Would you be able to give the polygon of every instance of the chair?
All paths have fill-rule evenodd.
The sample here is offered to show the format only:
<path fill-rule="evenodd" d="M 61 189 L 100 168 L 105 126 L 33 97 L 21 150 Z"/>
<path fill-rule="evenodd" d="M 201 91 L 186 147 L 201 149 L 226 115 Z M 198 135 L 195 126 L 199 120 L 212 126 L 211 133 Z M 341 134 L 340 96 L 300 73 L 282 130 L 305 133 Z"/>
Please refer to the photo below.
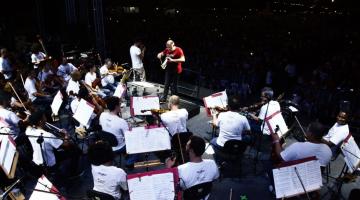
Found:
<path fill-rule="evenodd" d="M 241 176 L 241 164 L 242 156 L 245 150 L 246 150 L 247 144 L 244 142 L 240 140 L 230 140 L 225 143 L 223 148 L 222 148 L 218 151 L 216 151 L 216 155 L 217 160 L 221 162 L 220 165 L 220 170 L 221 176 L 222 178 L 225 174 L 226 176 L 227 177 L 233 177 L 233 176 L 237 177 Z"/>
<path fill-rule="evenodd" d="M 183 191 L 183 196 L 184 200 L 202 200 L 206 198 L 211 192 L 212 188 L 212 182 L 205 182 L 191 187 Z"/>
<path fill-rule="evenodd" d="M 91 189 L 87 191 L 87 197 L 91 200 L 115 200 L 115 199 L 112 195 L 96 191 Z"/>

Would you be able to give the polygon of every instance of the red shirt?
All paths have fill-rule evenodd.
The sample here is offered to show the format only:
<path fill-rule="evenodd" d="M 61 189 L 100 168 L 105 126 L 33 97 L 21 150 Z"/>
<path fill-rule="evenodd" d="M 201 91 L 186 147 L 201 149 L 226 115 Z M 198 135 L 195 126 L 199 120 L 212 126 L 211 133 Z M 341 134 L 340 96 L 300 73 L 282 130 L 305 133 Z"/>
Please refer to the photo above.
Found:
<path fill-rule="evenodd" d="M 175 50 L 171 51 L 169 49 L 165 49 L 162 53 L 167 57 L 169 57 L 173 59 L 177 59 L 182 57 L 183 56 L 184 56 L 183 50 L 179 47 L 175 47 Z M 177 63 L 177 72 L 179 75 L 182 71 L 182 62 L 178 62 L 180 63 Z M 174 63 L 168 63 L 168 67 L 172 67 L 173 66 L 169 66 L 173 64 Z"/>

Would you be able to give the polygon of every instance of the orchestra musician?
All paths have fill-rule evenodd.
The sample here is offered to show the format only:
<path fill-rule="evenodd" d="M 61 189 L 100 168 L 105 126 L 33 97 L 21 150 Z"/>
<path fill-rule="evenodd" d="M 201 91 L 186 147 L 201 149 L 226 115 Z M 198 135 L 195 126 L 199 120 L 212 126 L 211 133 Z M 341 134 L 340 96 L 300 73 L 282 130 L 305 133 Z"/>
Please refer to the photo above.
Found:
<path fill-rule="evenodd" d="M 172 95 L 169 99 L 168 108 L 171 110 L 160 115 L 162 121 L 169 131 L 172 136 L 177 133 L 187 132 L 187 126 L 186 126 L 188 118 L 188 113 L 186 109 L 184 108 L 179 108 L 180 103 L 180 99 L 177 95 Z"/>
<path fill-rule="evenodd" d="M 146 81 L 146 75 L 145 70 L 143 65 L 143 61 L 145 50 L 146 49 L 142 42 L 138 40 L 130 47 L 130 54 L 132 63 L 133 73 L 133 81 L 134 81 L 138 80 L 135 78 L 138 77 L 140 78 L 140 81 Z"/>
<path fill-rule="evenodd" d="M 189 155 L 190 161 L 177 167 L 178 168 L 180 183 L 180 187 L 184 190 L 199 184 L 207 182 L 212 182 L 219 177 L 219 172 L 218 168 L 216 164 L 213 160 L 207 159 L 202 159 L 202 156 L 205 151 L 205 141 L 200 137 L 193 135 L 190 139 L 186 145 L 186 151 Z M 166 166 L 169 168 L 173 167 L 176 161 L 176 158 L 168 158 L 166 161 Z"/>
<path fill-rule="evenodd" d="M 10 133 L 15 134 L 16 136 L 18 135 L 20 131 L 19 126 L 19 122 L 21 122 L 21 119 L 13 112 L 8 109 L 9 107 L 10 100 L 11 96 L 7 93 L 3 91 L 0 91 L 0 120 L 4 120 L 8 125 L 10 129 Z M 27 118 L 23 120 L 27 120 Z"/>
<path fill-rule="evenodd" d="M 59 133 L 62 136 L 57 136 L 54 134 L 44 130 L 45 125 L 47 120 L 43 112 L 38 111 L 31 114 L 29 118 L 30 126 L 27 127 L 25 133 L 28 137 L 32 147 L 33 151 L 33 162 L 39 166 L 43 166 L 50 172 L 59 173 L 58 170 L 60 163 L 56 162 L 59 161 L 70 160 L 69 165 L 67 168 L 67 175 L 71 176 L 77 173 L 78 168 L 78 160 L 80 153 L 79 149 L 72 143 L 71 143 L 69 134 L 62 128 Z M 43 141 L 39 141 L 41 136 L 43 136 Z M 57 150 L 62 149 L 62 152 Z"/>
<path fill-rule="evenodd" d="M 275 153 L 278 158 L 283 161 L 289 161 L 315 156 L 319 161 L 321 167 L 326 167 L 330 161 L 332 154 L 331 149 L 321 140 L 326 133 L 324 126 L 318 122 L 310 123 L 305 134 L 306 140 L 308 141 L 302 142 L 296 142 L 292 144 L 288 147 L 284 149 L 280 145 L 278 133 L 271 134 L 273 145 L 274 150 L 275 148 Z"/>
<path fill-rule="evenodd" d="M 67 58 L 65 57 L 63 57 L 62 60 L 62 64 L 59 65 L 57 71 L 57 75 L 61 77 L 64 83 L 68 83 L 71 78 L 71 75 L 73 72 L 79 70 L 71 63 L 69 63 Z"/>
<path fill-rule="evenodd" d="M 80 89 L 80 82 L 79 82 L 81 79 L 81 75 L 79 71 L 77 70 L 76 70 L 71 73 L 71 78 L 68 82 L 67 86 L 66 91 L 68 94 L 68 95 L 72 96 L 77 95 Z M 71 97 L 73 98 L 75 97 Z"/>
<path fill-rule="evenodd" d="M 225 143 L 229 140 L 240 140 L 246 143 L 250 143 L 251 139 L 250 138 L 251 129 L 247 118 L 235 111 L 239 109 L 240 105 L 240 101 L 237 96 L 233 96 L 228 99 L 228 110 L 224 112 L 220 112 L 218 116 L 213 115 L 213 125 L 219 127 L 219 136 L 212 139 L 210 143 L 214 147 L 215 155 L 215 159 L 217 153 L 223 148 Z"/>
<path fill-rule="evenodd" d="M 333 157 L 334 159 L 339 154 L 340 146 L 349 134 L 350 133 L 348 124 L 347 123 L 348 116 L 346 112 L 340 111 L 337 116 L 335 124 L 334 124 L 328 132 L 323 138 L 323 142 L 329 146 L 331 148 Z"/>
<path fill-rule="evenodd" d="M 116 138 L 118 142 L 117 146 L 112 148 L 116 155 L 117 154 L 126 153 L 125 138 L 124 133 L 129 130 L 129 126 L 127 122 L 118 115 L 121 113 L 121 102 L 119 98 L 117 97 L 112 96 L 107 99 L 107 107 L 109 111 L 102 112 L 99 119 L 99 123 L 101 126 L 103 131 L 113 134 Z M 134 164 L 136 161 L 139 155 L 133 154 L 129 155 L 126 161 L 126 166 L 129 170 L 134 168 Z"/>
<path fill-rule="evenodd" d="M 270 130 L 264 120 L 276 112 L 281 110 L 280 105 L 276 100 L 273 100 L 273 96 L 274 94 L 273 90 L 269 87 L 264 87 L 261 92 L 261 97 L 262 105 L 259 112 L 258 116 L 255 116 L 255 115 L 251 113 L 249 114 L 252 120 L 253 118 L 257 124 L 258 125 L 252 125 L 251 127 L 254 133 L 255 132 L 261 132 L 265 135 L 270 135 Z M 258 123 L 259 125 L 261 121 L 261 125 L 259 127 Z M 245 110 L 247 109 L 246 107 Z"/>
<path fill-rule="evenodd" d="M 180 47 L 175 46 L 175 45 L 174 41 L 170 40 L 169 39 L 166 43 L 166 49 L 161 52 L 157 54 L 157 58 L 161 60 L 163 56 L 167 61 L 167 65 L 165 69 L 165 78 L 164 89 L 164 93 L 160 100 L 162 102 L 166 102 L 167 97 L 169 89 L 170 86 L 172 95 L 176 95 L 178 91 L 177 90 L 178 77 L 179 75 L 182 71 L 182 63 L 185 62 L 185 57 L 183 51 Z"/>
<path fill-rule="evenodd" d="M 32 104 L 43 107 L 49 106 L 52 102 L 52 98 L 50 95 L 46 94 L 41 91 L 41 88 L 38 88 L 36 85 L 37 80 L 36 79 L 36 70 L 34 69 L 32 69 L 27 77 L 25 82 L 24 87 L 28 94 L 28 98 L 31 100 Z"/>
<path fill-rule="evenodd" d="M 91 164 L 91 168 L 93 179 L 94 185 L 93 190 L 104 193 L 109 194 L 117 200 L 121 199 L 123 195 L 124 191 L 128 190 L 127 185 L 126 178 L 126 174 L 124 170 L 115 166 L 113 161 L 114 159 L 114 153 L 111 148 L 111 147 L 107 142 L 99 141 L 89 147 L 88 152 L 88 157 Z"/>
<path fill-rule="evenodd" d="M 90 65 L 89 67 L 89 71 L 86 73 L 85 78 L 85 82 L 90 90 L 98 95 L 103 98 L 107 96 L 108 95 L 110 95 L 110 91 L 106 89 L 100 89 L 96 83 L 94 85 L 94 81 L 95 82 L 98 80 L 96 74 L 96 66 L 94 65 Z M 93 87 L 94 86 L 96 87 Z"/>
<path fill-rule="evenodd" d="M 116 90 L 117 84 L 116 84 L 114 75 L 116 75 L 116 73 L 114 72 L 110 72 L 109 70 L 112 66 L 113 64 L 111 60 L 112 59 L 107 58 L 106 60 L 105 58 L 105 63 L 99 70 L 101 78 L 101 84 L 103 88 L 108 89 L 112 92 L 113 92 Z"/>
<path fill-rule="evenodd" d="M 31 57 L 31 61 L 33 64 L 34 69 L 37 69 L 40 63 L 41 62 L 45 60 L 47 56 L 46 54 L 40 51 L 40 47 L 41 48 L 39 44 L 33 44 L 31 48 L 31 53 L 32 51 Z"/>
<path fill-rule="evenodd" d="M 6 80 L 13 78 L 13 71 L 14 71 L 9 59 L 8 58 L 8 53 L 7 49 L 3 48 L 1 49 L 0 50 L 0 74 L 1 72 L 4 76 Z"/>

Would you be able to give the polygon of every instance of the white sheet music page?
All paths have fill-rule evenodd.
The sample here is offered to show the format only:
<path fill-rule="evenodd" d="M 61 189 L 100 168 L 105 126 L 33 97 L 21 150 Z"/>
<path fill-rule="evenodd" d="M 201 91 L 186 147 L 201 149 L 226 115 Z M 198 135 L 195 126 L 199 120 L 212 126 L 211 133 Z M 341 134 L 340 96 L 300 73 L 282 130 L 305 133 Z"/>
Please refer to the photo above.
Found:
<path fill-rule="evenodd" d="M 131 200 L 169 200 L 174 199 L 175 195 L 174 180 L 172 173 L 164 173 L 160 174 L 154 174 L 150 176 L 146 176 L 131 178 L 133 179 L 128 179 L 129 192 Z"/>
<path fill-rule="evenodd" d="M 224 107 L 228 106 L 227 105 L 228 98 L 226 92 L 227 91 L 221 91 L 223 92 L 216 93 L 204 98 L 204 102 L 207 108 Z"/>
<path fill-rule="evenodd" d="M 50 200 L 60 200 L 60 199 L 56 194 L 41 192 L 42 191 L 44 191 L 49 192 L 54 190 L 54 187 L 52 183 L 43 175 L 42 177 L 38 179 L 38 183 L 36 184 L 35 189 L 40 190 L 42 190 L 40 191 L 33 191 L 33 193 L 31 195 L 29 200 Z"/>
<path fill-rule="evenodd" d="M 306 191 L 308 192 L 320 189 L 322 185 L 322 179 L 320 165 L 316 159 L 309 161 L 284 167 L 273 169 L 273 173 L 275 186 L 276 198 L 290 197 L 296 195 L 305 193 L 302 187 L 299 179 L 296 173 L 295 166 L 305 187 Z"/>
<path fill-rule="evenodd" d="M 146 129 L 145 127 L 137 127 L 132 129 L 131 131 L 125 131 L 125 136 L 126 150 L 128 154 L 151 152 L 163 150 L 171 149 L 170 138 L 169 134 L 168 133 L 164 127 Z"/>
<path fill-rule="evenodd" d="M 81 125 L 88 126 L 88 123 L 91 116 L 94 110 L 94 106 L 83 99 L 81 99 L 77 109 L 74 115 L 73 114 L 73 118 L 77 120 Z"/>
<path fill-rule="evenodd" d="M 160 109 L 160 104 L 159 97 L 155 96 L 146 96 L 142 97 L 132 97 L 131 101 L 131 109 L 133 109 L 132 115 L 149 115 L 153 114 L 149 111 L 146 111 L 147 110 L 156 109 Z M 145 110 L 146 112 L 144 112 Z"/>
<path fill-rule="evenodd" d="M 278 136 L 281 137 L 287 133 L 289 129 L 288 128 L 284 119 L 281 113 L 282 112 L 279 112 L 271 117 L 270 119 L 266 120 L 266 124 L 267 123 L 270 130 L 270 132 L 276 133 L 275 132 L 278 125 L 279 129 L 277 132 Z"/>
<path fill-rule="evenodd" d="M 117 86 L 115 91 L 113 95 L 114 96 L 119 97 L 117 98 L 122 98 L 125 93 L 126 89 L 126 86 L 121 84 L 117 84 L 119 85 Z"/>
<path fill-rule="evenodd" d="M 343 152 L 345 162 L 347 165 L 349 169 L 350 173 L 351 173 L 357 169 L 359 167 L 360 163 L 360 150 L 353 137 L 354 136 L 350 136 L 350 138 L 346 141 L 343 142 L 341 146 L 342 154 Z"/>
<path fill-rule="evenodd" d="M 51 107 L 53 114 L 58 115 L 58 112 L 61 106 L 63 101 L 63 97 L 60 91 L 58 91 L 54 98 L 52 103 L 51 106 Z"/>
<path fill-rule="evenodd" d="M 13 165 L 14 157 L 16 152 L 16 148 L 15 144 L 10 141 L 11 140 L 11 136 L 7 136 L 2 138 L 0 149 L 0 164 L 2 167 L 5 173 L 6 174 L 10 174 L 12 165 Z"/>

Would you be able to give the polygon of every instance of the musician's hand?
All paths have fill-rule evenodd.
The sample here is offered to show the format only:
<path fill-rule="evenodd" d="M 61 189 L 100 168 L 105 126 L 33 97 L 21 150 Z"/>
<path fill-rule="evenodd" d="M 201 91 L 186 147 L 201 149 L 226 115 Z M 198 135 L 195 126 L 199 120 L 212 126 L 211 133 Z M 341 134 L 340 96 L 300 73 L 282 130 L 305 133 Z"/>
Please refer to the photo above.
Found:
<path fill-rule="evenodd" d="M 173 159 L 170 157 L 166 159 L 165 164 L 166 162 L 166 167 L 169 168 L 171 168 L 173 165 L 174 167 L 174 165 L 176 161 L 176 157 L 173 158 Z"/>
<path fill-rule="evenodd" d="M 252 113 L 249 113 L 249 115 L 252 119 L 257 120 L 259 118 L 257 117 Z"/>
<path fill-rule="evenodd" d="M 271 133 L 272 140 L 273 142 L 277 141 L 281 140 L 280 139 L 277 133 Z"/>
<path fill-rule="evenodd" d="M 167 58 L 168 62 L 174 62 L 174 59 L 173 59 L 169 57 Z"/>
<path fill-rule="evenodd" d="M 67 135 L 68 135 L 68 132 L 64 129 L 60 129 L 59 132 L 64 134 Z"/>
<path fill-rule="evenodd" d="M 162 52 L 158 54 L 157 53 L 157 58 L 160 59 L 161 59 L 162 55 L 163 55 Z"/>

